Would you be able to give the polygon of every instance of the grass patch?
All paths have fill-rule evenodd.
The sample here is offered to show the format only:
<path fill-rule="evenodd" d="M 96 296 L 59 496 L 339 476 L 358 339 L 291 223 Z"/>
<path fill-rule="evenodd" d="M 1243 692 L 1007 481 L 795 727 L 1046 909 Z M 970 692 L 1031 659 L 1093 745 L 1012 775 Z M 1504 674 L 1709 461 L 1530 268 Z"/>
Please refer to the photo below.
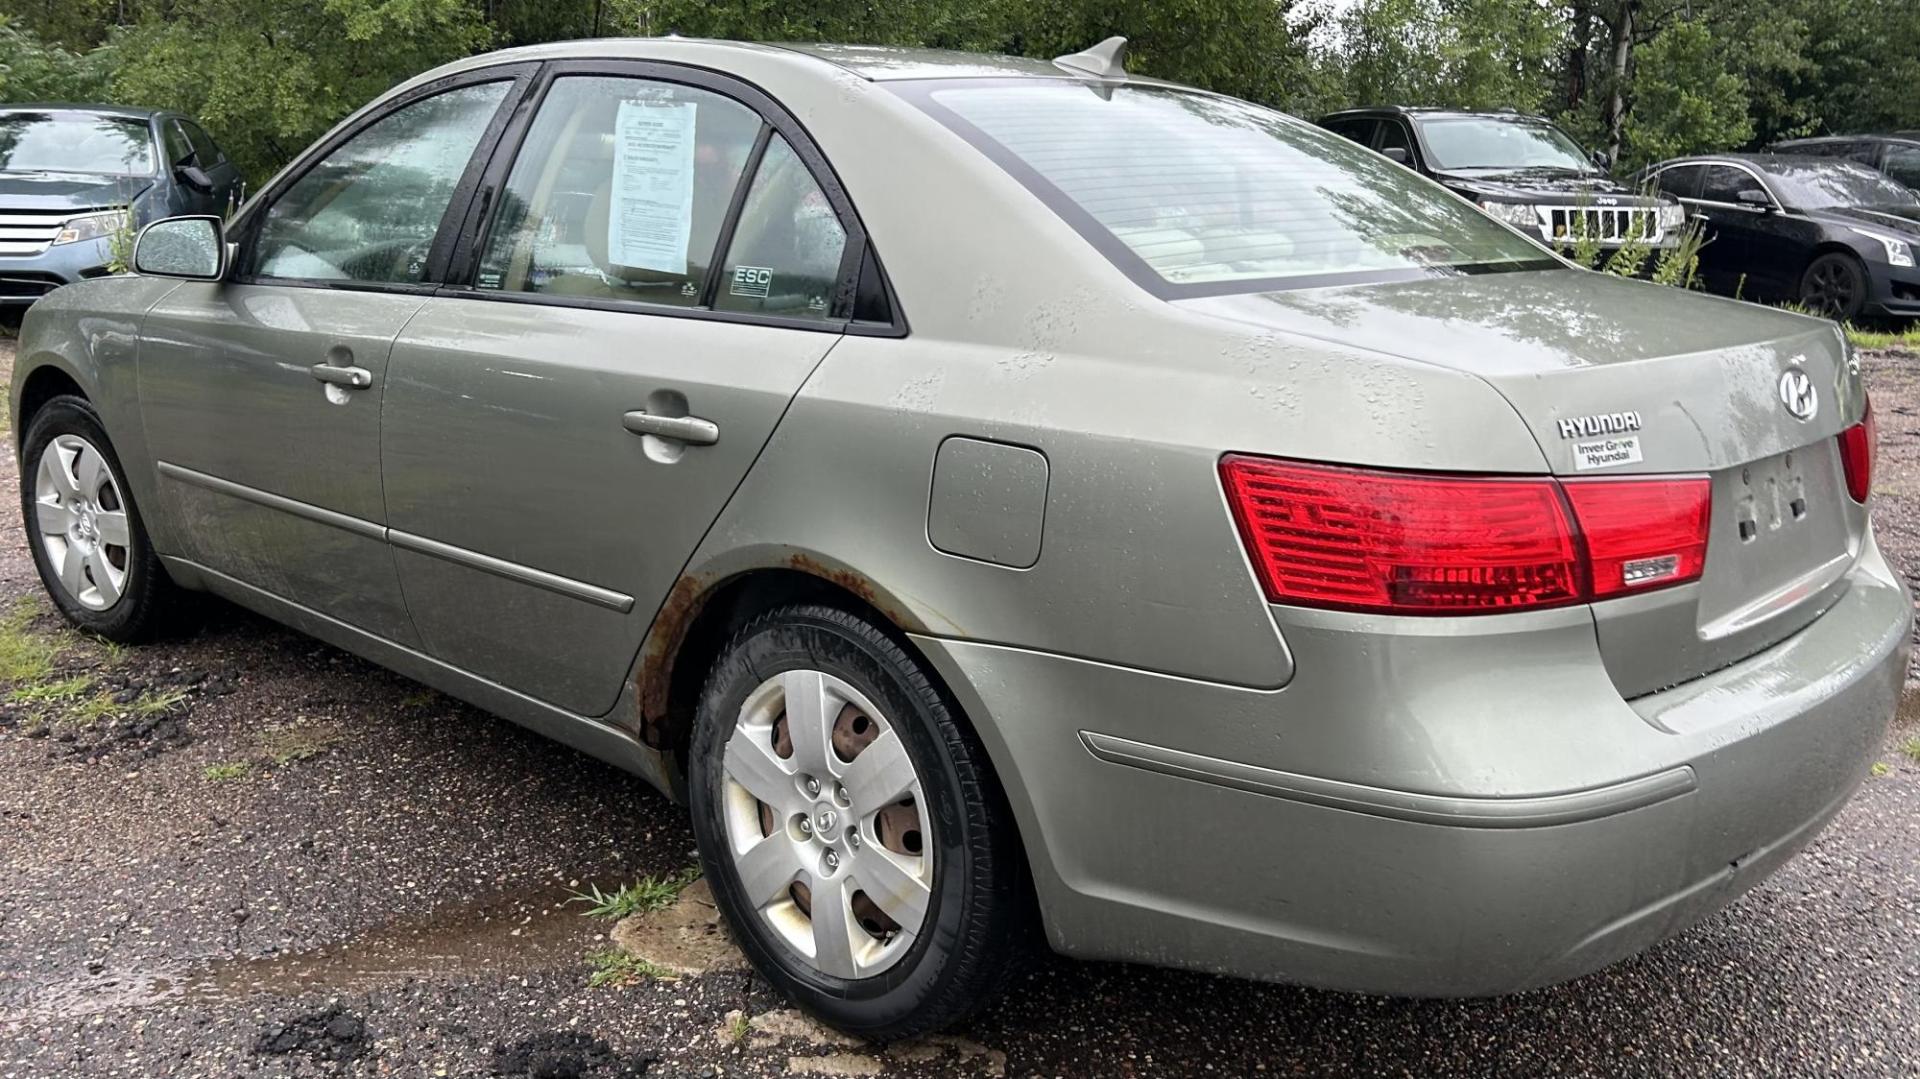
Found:
<path fill-rule="evenodd" d="M 400 708 L 411 709 L 425 707 L 434 703 L 441 696 L 437 691 L 430 689 L 423 689 L 406 695 L 400 699 L 399 704 Z"/>
<path fill-rule="evenodd" d="M 102 693 L 85 699 L 64 710 L 55 723 L 59 728 L 90 727 L 120 710 L 123 706 L 114 701 L 110 694 Z"/>
<path fill-rule="evenodd" d="M 1915 324 L 1899 331 L 1886 331 L 1868 330 L 1849 324 L 1846 328 L 1847 337 L 1856 348 L 1873 349 L 1902 348 L 1920 351 L 1920 324 Z"/>
<path fill-rule="evenodd" d="M 49 682 L 42 682 L 20 686 L 9 692 L 6 699 L 12 703 L 34 706 L 63 704 L 86 695 L 93 685 L 92 677 L 84 675 Z"/>
<path fill-rule="evenodd" d="M 341 741 L 339 733 L 329 728 L 296 726 L 268 730 L 260 736 L 261 747 L 275 766 L 280 767 L 317 756 L 329 750 Z"/>
<path fill-rule="evenodd" d="M 188 691 L 176 688 L 157 693 L 147 693 L 140 696 L 132 702 L 131 709 L 137 716 L 148 717 L 164 714 L 171 711 L 187 699 Z"/>
<path fill-rule="evenodd" d="M 680 891 L 699 877 L 699 868 L 690 867 L 678 873 L 659 878 L 650 875 L 610 892 L 604 892 L 596 885 L 591 885 L 587 892 L 576 892 L 565 902 L 588 904 L 583 916 L 620 919 L 633 914 L 656 911 L 672 903 Z"/>
<path fill-rule="evenodd" d="M 1875 761 L 1870 768 L 1870 774 L 1874 777 L 1884 777 L 1892 772 L 1891 766 L 1882 761 Z"/>
<path fill-rule="evenodd" d="M 207 766 L 203 771 L 203 778 L 209 781 L 218 782 L 234 780 L 244 777 L 250 771 L 251 765 L 244 761 L 221 763 Z"/>
<path fill-rule="evenodd" d="M 51 675 L 55 658 L 59 650 L 57 642 L 50 637 L 30 631 L 27 626 L 39 612 L 37 604 L 29 602 L 16 605 L 0 622 L 0 681 L 18 684 L 39 682 Z"/>
<path fill-rule="evenodd" d="M 666 968 L 617 949 L 609 949 L 594 953 L 589 957 L 590 973 L 588 982 L 589 988 L 622 987 L 646 979 L 677 980 L 677 975 Z"/>
<path fill-rule="evenodd" d="M 735 1011 L 726 1027 L 725 1036 L 732 1044 L 739 1044 L 746 1038 L 751 1029 L 750 1019 L 744 1011 Z"/>
<path fill-rule="evenodd" d="M 1908 738 L 1900 747 L 1900 752 L 1911 760 L 1920 763 L 1920 736 Z"/>

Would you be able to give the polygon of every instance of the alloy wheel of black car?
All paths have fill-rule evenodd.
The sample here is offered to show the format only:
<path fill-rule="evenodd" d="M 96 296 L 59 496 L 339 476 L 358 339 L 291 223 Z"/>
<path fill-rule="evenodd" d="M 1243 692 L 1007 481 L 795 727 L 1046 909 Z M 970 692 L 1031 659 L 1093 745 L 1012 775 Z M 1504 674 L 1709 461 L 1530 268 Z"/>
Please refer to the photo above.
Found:
<path fill-rule="evenodd" d="M 1813 312 L 1843 321 L 1857 317 L 1864 306 L 1867 289 L 1865 269 L 1854 257 L 1830 252 L 1814 260 L 1802 278 L 1800 301 Z"/>

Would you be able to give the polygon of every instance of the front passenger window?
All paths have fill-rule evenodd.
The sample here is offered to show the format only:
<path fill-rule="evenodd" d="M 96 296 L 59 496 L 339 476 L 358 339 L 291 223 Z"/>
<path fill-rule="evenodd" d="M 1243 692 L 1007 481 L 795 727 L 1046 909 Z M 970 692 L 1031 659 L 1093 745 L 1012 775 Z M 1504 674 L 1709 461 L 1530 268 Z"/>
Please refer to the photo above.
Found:
<path fill-rule="evenodd" d="M 715 303 L 716 310 L 768 314 L 814 319 L 829 319 L 847 236 L 830 201 L 785 139 L 775 135 L 769 143 L 751 187 L 730 246 Z"/>
<path fill-rule="evenodd" d="M 406 105 L 358 132 L 302 175 L 266 211 L 252 261 L 256 274 L 272 278 L 416 284 L 424 275 L 427 256 L 461 176 L 511 83 L 497 81 L 458 88 Z"/>

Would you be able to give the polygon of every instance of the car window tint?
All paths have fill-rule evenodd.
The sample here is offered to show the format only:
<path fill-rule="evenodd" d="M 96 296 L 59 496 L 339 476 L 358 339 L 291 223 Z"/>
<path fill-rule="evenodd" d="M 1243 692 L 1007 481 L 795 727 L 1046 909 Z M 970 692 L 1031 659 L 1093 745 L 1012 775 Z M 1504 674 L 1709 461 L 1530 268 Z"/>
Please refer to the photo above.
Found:
<path fill-rule="evenodd" d="M 167 121 L 162 126 L 162 140 L 168 165 L 177 165 L 192 155 L 192 147 L 178 121 Z"/>
<path fill-rule="evenodd" d="M 424 274 L 427 255 L 455 189 L 486 127 L 512 84 L 498 81 L 457 88 L 407 105 L 366 127 L 309 169 L 268 208 L 258 236 L 253 264 L 260 275 L 277 278 L 402 283 L 418 282 Z"/>
<path fill-rule="evenodd" d="M 1105 252 L 1133 257 L 1170 286 L 1281 280 L 1331 274 L 1453 273 L 1463 266 L 1485 271 L 1540 268 L 1542 250 L 1430 181 L 1338 136 L 1249 103 L 1176 89 L 1120 87 L 1093 92 L 1082 86 L 1033 80 L 1023 85 L 958 86 L 930 92 L 934 116 L 947 109 L 1005 151 L 995 157 Z"/>
<path fill-rule="evenodd" d="M 757 113 L 729 97 L 684 85 L 628 78 L 579 76 L 556 80 L 531 128 L 511 172 L 489 233 L 476 281 L 476 288 L 691 306 L 700 304 L 721 227 L 762 124 Z"/>
<path fill-rule="evenodd" d="M 1738 204 L 1745 202 L 1741 197 L 1741 192 L 1756 192 L 1764 195 L 1765 189 L 1752 175 L 1741 169 L 1725 165 L 1708 166 L 1705 174 L 1700 198 L 1710 201 Z M 1752 205 L 1762 205 L 1757 201 Z"/>
<path fill-rule="evenodd" d="M 1335 133 L 1364 145 L 1370 145 L 1377 124 L 1375 120 L 1365 118 L 1340 121 L 1326 126 Z"/>
<path fill-rule="evenodd" d="M 1920 148 L 1900 146 L 1893 146 L 1888 149 L 1886 158 L 1882 166 L 1884 172 L 1892 178 L 1912 188 L 1920 189 Z"/>
<path fill-rule="evenodd" d="M 1669 168 L 1659 173 L 1657 179 L 1658 188 L 1664 193 L 1681 198 L 1699 198 L 1699 182 L 1705 167 L 1700 165 L 1682 165 Z"/>
<path fill-rule="evenodd" d="M 731 243 L 715 303 L 715 309 L 828 319 L 847 238 L 833 207 L 815 179 L 785 139 L 776 135 L 770 142 L 752 184 Z"/>
<path fill-rule="evenodd" d="M 207 133 L 197 125 L 190 122 L 182 122 L 181 126 L 196 156 L 197 163 L 204 168 L 210 168 L 224 161 L 225 157 Z"/>

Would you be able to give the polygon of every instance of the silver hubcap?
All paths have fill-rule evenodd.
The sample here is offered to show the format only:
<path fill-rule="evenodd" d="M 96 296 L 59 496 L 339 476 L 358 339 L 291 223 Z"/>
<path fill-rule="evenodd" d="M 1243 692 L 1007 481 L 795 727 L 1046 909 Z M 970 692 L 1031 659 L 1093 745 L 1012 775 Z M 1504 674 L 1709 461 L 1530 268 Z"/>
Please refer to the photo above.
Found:
<path fill-rule="evenodd" d="M 63 592 L 87 609 L 104 610 L 115 604 L 124 590 L 129 560 L 129 525 L 120 486 L 100 451 L 82 437 L 68 434 L 55 437 L 40 455 L 35 480 L 35 523 L 39 542 Z"/>
<path fill-rule="evenodd" d="M 871 976 L 898 962 L 923 928 L 931 896 L 933 839 L 922 811 L 922 788 L 900 735 L 865 697 L 843 680 L 820 671 L 795 670 L 771 678 L 749 694 L 723 755 L 725 824 L 731 855 L 747 898 L 771 928 L 823 973 L 847 979 Z"/>

